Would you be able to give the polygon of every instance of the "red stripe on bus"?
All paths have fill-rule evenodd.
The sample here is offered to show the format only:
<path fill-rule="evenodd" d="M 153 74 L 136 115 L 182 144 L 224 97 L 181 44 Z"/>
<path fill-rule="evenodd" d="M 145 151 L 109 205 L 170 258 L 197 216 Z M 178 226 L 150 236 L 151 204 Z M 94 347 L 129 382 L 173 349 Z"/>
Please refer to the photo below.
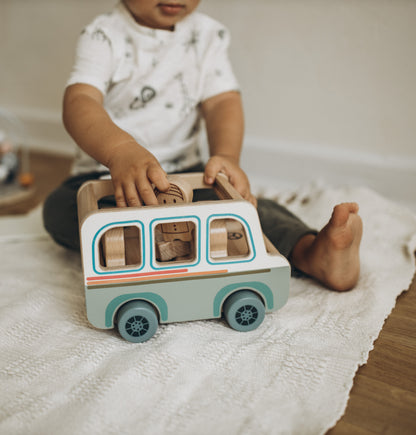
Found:
<path fill-rule="evenodd" d="M 184 273 L 188 271 L 188 269 L 173 269 L 171 270 L 157 271 L 153 272 L 139 273 L 128 274 L 112 275 L 106 275 L 95 277 L 89 277 L 87 278 L 87 282 L 92 281 L 97 281 L 105 279 L 107 280 L 110 279 L 121 279 L 126 278 L 141 277 L 158 275 L 162 275 L 174 273 Z"/>
<path fill-rule="evenodd" d="M 108 280 L 108 278 L 104 277 L 99 281 L 92 282 L 88 283 L 87 281 L 87 286 L 109 285 L 114 284 L 122 283 L 137 282 L 146 280 L 153 280 L 167 278 L 185 278 L 189 277 L 228 273 L 228 270 L 224 269 L 224 270 L 209 271 L 205 272 L 183 273 L 177 273 L 166 275 L 149 276 L 133 277 L 121 279 Z"/>

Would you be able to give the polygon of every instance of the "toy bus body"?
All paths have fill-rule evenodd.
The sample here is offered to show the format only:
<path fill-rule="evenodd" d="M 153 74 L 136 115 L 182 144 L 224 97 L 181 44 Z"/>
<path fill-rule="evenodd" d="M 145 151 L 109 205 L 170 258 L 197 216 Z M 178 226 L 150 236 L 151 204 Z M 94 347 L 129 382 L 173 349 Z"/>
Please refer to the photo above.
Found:
<path fill-rule="evenodd" d="M 120 306 L 130 300 L 141 299 L 148 301 L 158 309 L 160 323 L 216 318 L 220 317 L 222 305 L 227 296 L 238 289 L 251 289 L 261 296 L 268 311 L 277 310 L 286 303 L 289 292 L 290 268 L 286 259 L 279 254 L 275 255 L 267 254 L 256 210 L 247 201 L 208 202 L 177 206 L 169 208 L 157 207 L 129 208 L 112 211 L 103 211 L 86 219 L 81 228 L 83 259 L 87 313 L 90 323 L 98 328 L 114 328 L 114 316 Z M 154 246 L 155 228 L 158 224 L 168 221 L 183 222 L 194 222 L 196 229 L 196 257 L 189 261 L 164 264 L 156 260 Z M 107 230 L 122 226 L 136 227 L 141 232 L 140 243 L 142 261 L 137 265 L 118 268 L 105 268 L 100 263 L 100 239 Z M 215 259 L 209 256 L 209 232 L 210 222 L 215 218 L 224 219 L 234 219 L 242 225 L 248 237 L 249 245 L 249 253 L 243 258 Z"/>
<path fill-rule="evenodd" d="M 177 204 L 169 207 L 159 205 L 151 206 L 105 209 L 92 211 L 80 223 L 80 233 L 87 313 L 88 321 L 97 328 L 107 329 L 115 327 L 117 313 L 124 304 L 137 300 L 145 301 L 152 305 L 157 313 L 159 323 L 164 323 L 217 318 L 221 317 L 225 300 L 232 294 L 241 290 L 249 290 L 259 295 L 267 313 L 279 309 L 287 302 L 289 294 L 290 267 L 288 261 L 276 250 L 267 249 L 256 209 L 246 200 L 227 200 Z M 157 255 L 157 241 L 166 223 L 171 228 L 184 227 L 191 228 L 192 242 L 191 252 L 189 256 L 169 261 L 160 261 Z M 103 239 L 104 235 L 121 228 L 124 232 L 126 246 L 134 247 L 134 254 L 122 265 L 107 265 L 104 258 Z M 224 227 L 229 252 L 214 251 L 216 227 Z"/>

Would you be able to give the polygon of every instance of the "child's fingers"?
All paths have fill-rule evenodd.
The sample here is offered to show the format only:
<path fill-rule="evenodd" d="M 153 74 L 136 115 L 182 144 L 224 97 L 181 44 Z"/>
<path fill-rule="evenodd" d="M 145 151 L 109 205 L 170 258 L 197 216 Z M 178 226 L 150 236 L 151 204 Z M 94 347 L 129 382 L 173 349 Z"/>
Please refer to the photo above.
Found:
<path fill-rule="evenodd" d="M 158 204 L 158 202 L 152 186 L 148 178 L 146 177 L 141 177 L 143 178 L 138 178 L 136 182 L 136 190 L 138 191 L 140 198 L 144 204 L 149 205 L 154 205 Z"/>
<path fill-rule="evenodd" d="M 125 199 L 128 206 L 132 207 L 136 207 L 141 205 L 141 195 L 139 196 L 138 190 L 134 182 L 125 182 L 123 185 L 123 190 Z"/>
<path fill-rule="evenodd" d="M 257 207 L 257 201 L 256 197 L 252 194 L 250 190 L 247 190 L 240 194 L 242 195 L 244 199 L 250 202 L 256 207 Z"/>
<path fill-rule="evenodd" d="M 124 173 L 124 177 L 119 181 L 113 179 L 116 203 L 118 207 L 136 207 L 143 204 L 150 205 L 156 205 L 158 202 L 153 189 L 152 183 L 161 191 L 169 190 L 170 184 L 165 173 L 159 165 L 153 165 L 146 171 L 139 171 L 132 175 L 126 176 Z"/>
<path fill-rule="evenodd" d="M 158 190 L 162 192 L 166 192 L 170 187 L 170 184 L 167 178 L 166 172 L 159 166 L 154 165 L 148 169 L 148 176 L 149 180 L 153 183 Z"/>
<path fill-rule="evenodd" d="M 204 173 L 204 181 L 208 184 L 213 184 L 218 173 L 222 170 L 223 166 L 222 162 L 220 160 L 212 158 L 213 159 L 210 159 L 206 165 Z"/>
<path fill-rule="evenodd" d="M 213 184 L 218 173 L 222 172 L 228 177 L 230 182 L 243 198 L 250 202 L 255 206 L 257 206 L 257 199 L 252 195 L 248 179 L 245 173 L 236 164 L 226 160 L 225 158 L 212 157 L 208 162 L 205 168 L 205 182 L 208 184 Z"/>
<path fill-rule="evenodd" d="M 244 178 L 245 177 L 239 176 L 235 176 L 235 173 L 234 176 L 230 177 L 230 181 L 233 186 L 240 194 L 243 198 L 247 199 L 248 195 L 250 194 L 250 190 L 248 184 Z"/>
<path fill-rule="evenodd" d="M 117 207 L 127 207 L 127 202 L 126 202 L 123 189 L 120 183 L 116 184 L 115 183 L 114 188 L 115 194 L 114 194 L 116 202 Z"/>
<path fill-rule="evenodd" d="M 152 187 L 148 180 L 146 178 L 141 181 L 137 180 L 124 181 L 123 183 L 116 183 L 114 188 L 115 192 L 115 198 L 117 207 L 136 207 L 140 206 L 144 203 L 145 204 L 152 205 L 157 204 L 157 200 Z"/>
<path fill-rule="evenodd" d="M 249 182 L 247 177 L 243 171 L 240 171 L 236 173 L 231 177 L 230 176 L 230 181 L 231 183 L 234 187 L 242 196 L 245 200 L 252 202 L 255 206 L 257 202 L 254 196 L 252 195 Z"/>

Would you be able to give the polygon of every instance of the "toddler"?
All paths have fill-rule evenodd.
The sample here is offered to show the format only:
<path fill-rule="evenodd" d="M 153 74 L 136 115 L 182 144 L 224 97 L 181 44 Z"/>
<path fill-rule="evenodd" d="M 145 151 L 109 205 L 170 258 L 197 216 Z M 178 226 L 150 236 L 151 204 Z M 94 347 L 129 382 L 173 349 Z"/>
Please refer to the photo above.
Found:
<path fill-rule="evenodd" d="M 212 184 L 217 174 L 221 171 L 243 197 L 257 206 L 263 230 L 280 252 L 288 258 L 294 268 L 313 277 L 328 287 L 340 291 L 350 289 L 356 284 L 359 274 L 359 248 L 362 230 L 357 203 L 344 203 L 336 206 L 327 225 L 319 233 L 309 227 L 283 207 L 272 201 L 253 197 L 247 177 L 239 165 L 244 126 L 242 104 L 238 86 L 228 58 L 229 33 L 223 25 L 196 10 L 200 0 L 122 0 L 109 14 L 98 16 L 82 33 L 78 43 L 76 61 L 65 91 L 63 114 L 65 127 L 85 154 L 75 164 L 75 174 L 49 196 L 44 205 L 44 225 L 56 242 L 73 249 L 79 249 L 76 192 L 83 182 L 100 177 L 109 171 L 114 187 L 116 205 L 120 207 L 157 204 L 152 184 L 162 193 L 170 187 L 165 173 L 203 171 L 206 183 Z M 204 168 L 199 152 L 198 138 L 202 119 L 205 125 L 209 146 L 210 157 Z"/>

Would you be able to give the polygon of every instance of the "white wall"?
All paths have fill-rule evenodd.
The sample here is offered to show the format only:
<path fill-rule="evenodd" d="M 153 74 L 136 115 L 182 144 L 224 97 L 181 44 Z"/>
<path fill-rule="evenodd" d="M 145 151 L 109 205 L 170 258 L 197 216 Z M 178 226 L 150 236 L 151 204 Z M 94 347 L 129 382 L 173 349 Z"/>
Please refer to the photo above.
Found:
<path fill-rule="evenodd" d="M 114 0 L 0 0 L 0 107 L 7 109 L 17 115 L 25 124 L 31 145 L 42 148 L 69 151 L 75 149 L 72 141 L 64 130 L 61 121 L 61 103 L 64 86 L 72 64 L 76 40 L 84 25 L 102 10 L 106 11 L 116 2 Z"/>
<path fill-rule="evenodd" d="M 244 1 L 240 0 L 216 1 L 204 1 L 204 9 L 223 20 L 231 28 L 233 36 L 232 56 L 243 89 L 246 106 L 248 132 L 286 142 L 307 143 L 382 153 L 416 156 L 416 2 L 401 0 L 390 1 L 380 0 L 282 0 Z"/>
<path fill-rule="evenodd" d="M 200 9 L 223 21 L 232 31 L 231 55 L 243 90 L 247 123 L 247 133 L 250 138 L 258 138 L 277 147 L 296 147 L 301 150 L 318 148 L 342 155 L 347 150 L 416 162 L 416 0 L 202 0 Z M 97 13 L 107 10 L 114 4 L 112 0 L 0 0 L 0 106 L 13 110 L 25 120 L 33 137 L 40 136 L 51 143 L 69 142 L 59 123 L 63 87 L 72 63 L 75 41 L 80 30 Z"/>

